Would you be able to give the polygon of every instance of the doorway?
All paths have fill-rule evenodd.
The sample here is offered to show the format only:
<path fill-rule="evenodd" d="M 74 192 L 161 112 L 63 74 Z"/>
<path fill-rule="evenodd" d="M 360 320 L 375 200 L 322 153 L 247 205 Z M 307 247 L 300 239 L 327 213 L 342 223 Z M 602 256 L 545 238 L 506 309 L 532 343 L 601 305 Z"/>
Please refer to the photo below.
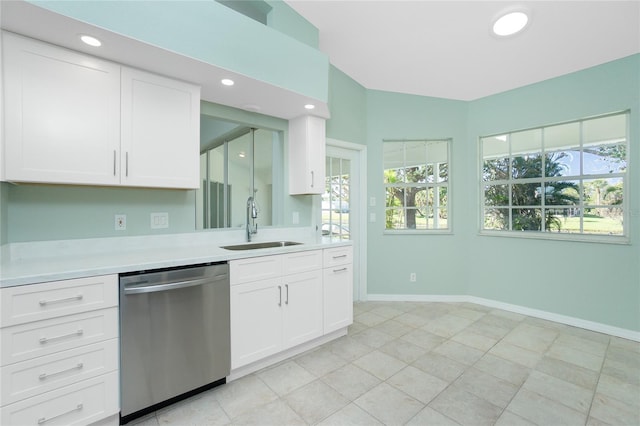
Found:
<path fill-rule="evenodd" d="M 353 260 L 354 278 L 353 297 L 354 301 L 361 301 L 366 300 L 367 289 L 366 282 L 366 232 L 367 228 L 366 215 L 366 146 L 332 139 L 328 139 L 326 150 L 326 170 L 325 191 L 322 196 L 320 220 L 322 235 L 351 240 L 353 244 L 354 254 Z"/>

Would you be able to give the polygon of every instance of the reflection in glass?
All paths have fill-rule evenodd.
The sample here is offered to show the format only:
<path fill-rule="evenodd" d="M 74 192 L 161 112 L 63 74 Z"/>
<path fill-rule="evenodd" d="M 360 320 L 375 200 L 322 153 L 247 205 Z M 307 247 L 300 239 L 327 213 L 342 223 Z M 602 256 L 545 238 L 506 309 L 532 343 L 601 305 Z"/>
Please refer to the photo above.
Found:
<path fill-rule="evenodd" d="M 257 129 L 208 117 L 203 115 L 201 122 L 201 187 L 196 192 L 196 229 L 239 227 L 245 227 L 246 203 L 250 196 L 254 197 L 259 210 L 257 222 L 260 226 L 269 226 L 274 224 L 273 215 L 273 185 L 275 165 L 280 163 L 278 146 L 282 143 L 280 133 L 264 129 Z"/>

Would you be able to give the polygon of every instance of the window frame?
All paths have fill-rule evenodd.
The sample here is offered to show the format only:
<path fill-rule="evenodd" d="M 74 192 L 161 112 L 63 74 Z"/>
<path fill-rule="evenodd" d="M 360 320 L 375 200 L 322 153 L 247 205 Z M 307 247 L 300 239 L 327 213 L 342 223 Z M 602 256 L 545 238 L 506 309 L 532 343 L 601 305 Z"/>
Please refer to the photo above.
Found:
<path fill-rule="evenodd" d="M 631 159 L 630 152 L 630 110 L 622 110 L 573 120 L 534 127 L 491 134 L 478 137 L 478 169 L 477 173 L 478 181 L 478 230 L 480 236 L 492 236 L 518 238 L 617 244 L 630 244 L 630 232 L 629 228 L 630 206 L 629 194 Z M 579 147 L 570 149 L 580 150 L 581 155 L 580 164 L 584 164 L 583 150 L 584 144 L 583 123 L 587 121 L 622 115 L 625 119 L 625 137 L 624 144 L 626 151 L 626 168 L 624 172 L 595 174 L 586 173 L 583 168 L 576 174 L 557 176 L 546 176 L 543 165 L 540 177 L 534 178 L 514 178 L 511 166 L 513 159 L 518 156 L 514 153 L 510 143 L 507 158 L 509 159 L 507 179 L 488 181 L 484 181 L 484 170 L 483 139 L 505 135 L 509 138 L 512 134 L 529 131 L 540 130 L 544 135 L 544 129 L 556 126 L 567 125 L 576 123 L 579 127 Z M 623 191 L 622 214 L 622 234 L 613 235 L 607 234 L 585 233 L 583 229 L 579 232 L 554 232 L 543 229 L 539 230 L 524 231 L 509 229 L 500 230 L 492 229 L 485 229 L 485 210 L 493 207 L 486 203 L 485 192 L 485 187 L 491 184 L 498 185 L 503 184 L 507 186 L 509 200 L 507 205 L 498 207 L 508 209 L 510 218 L 513 210 L 519 207 L 528 208 L 532 206 L 519 206 L 513 203 L 512 197 L 511 186 L 515 184 L 538 183 L 545 184 L 556 181 L 574 181 L 579 182 L 580 194 L 580 200 L 577 207 L 580 211 L 581 222 L 585 218 L 584 208 L 591 208 L 589 204 L 585 204 L 583 183 L 590 180 L 603 179 L 604 176 L 622 179 Z M 559 151 L 553 149 L 545 150 L 544 139 L 543 135 L 540 151 L 534 153 L 541 157 L 544 165 L 546 155 Z M 544 209 L 552 209 L 554 205 L 541 202 L 540 206 L 535 206 Z M 568 208 L 565 204 L 557 207 Z M 513 220 L 509 220 L 509 228 Z"/>
<path fill-rule="evenodd" d="M 401 139 L 382 139 L 382 168 L 384 195 L 384 223 L 383 234 L 388 235 L 448 235 L 453 234 L 453 207 L 452 158 L 452 150 L 453 138 L 449 137 L 442 138 Z M 427 228 L 417 229 L 413 228 L 391 229 L 386 227 L 387 220 L 386 220 L 388 208 L 387 203 L 387 187 L 406 187 L 433 188 L 434 192 L 441 188 L 446 188 L 447 194 L 447 202 L 446 206 L 447 218 L 447 228 Z M 441 143 L 446 142 L 447 168 L 447 177 L 446 181 L 438 182 L 436 178 L 433 182 L 429 182 L 390 184 L 385 181 L 384 175 L 387 169 L 385 167 L 385 156 L 384 152 L 385 144 L 408 143 L 424 143 L 425 147 L 431 143 Z M 431 162 L 426 157 L 425 162 L 425 166 L 431 165 L 437 163 Z M 403 205 L 402 211 L 407 210 Z M 434 169 L 434 177 L 437 173 Z"/>

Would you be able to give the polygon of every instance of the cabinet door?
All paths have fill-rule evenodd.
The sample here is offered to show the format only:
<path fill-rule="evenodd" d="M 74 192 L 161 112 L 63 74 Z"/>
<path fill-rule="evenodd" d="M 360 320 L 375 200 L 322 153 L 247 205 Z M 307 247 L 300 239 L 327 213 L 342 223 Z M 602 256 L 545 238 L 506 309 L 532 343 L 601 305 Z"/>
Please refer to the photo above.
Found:
<path fill-rule="evenodd" d="M 322 312 L 323 308 L 322 289 L 322 270 L 315 271 L 287 276 L 283 278 L 284 291 L 283 300 L 284 328 L 284 348 L 292 347 L 323 335 L 323 329 Z"/>
<path fill-rule="evenodd" d="M 120 66 L 85 55 L 4 32 L 3 37 L 5 137 L 5 179 L 11 181 L 82 184 L 113 184 L 118 182 L 118 160 L 120 133 Z"/>
<path fill-rule="evenodd" d="M 321 118 L 312 116 L 304 116 L 289 121 L 289 174 L 290 194 L 323 194 L 325 183 L 325 120 Z"/>
<path fill-rule="evenodd" d="M 200 108 L 200 89 L 196 86 L 138 70 L 122 68 L 122 130 L 121 141 L 122 147 L 121 160 L 122 164 L 121 183 L 128 186 L 183 188 L 199 188 L 199 130 Z"/>
<path fill-rule="evenodd" d="M 352 264 L 345 264 L 324 269 L 323 286 L 324 310 L 324 333 L 328 333 L 350 325 L 353 321 L 353 271 Z"/>
<path fill-rule="evenodd" d="M 231 325 L 231 367 L 234 369 L 271 355 L 280 351 L 282 347 L 282 321 L 283 289 L 279 278 L 231 286 L 230 297 Z"/>

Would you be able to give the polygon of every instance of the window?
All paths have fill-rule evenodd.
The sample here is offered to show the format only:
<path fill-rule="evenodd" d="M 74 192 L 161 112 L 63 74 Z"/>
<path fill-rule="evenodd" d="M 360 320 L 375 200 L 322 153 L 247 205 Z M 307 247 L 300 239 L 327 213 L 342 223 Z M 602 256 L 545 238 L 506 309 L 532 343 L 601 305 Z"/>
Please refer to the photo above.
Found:
<path fill-rule="evenodd" d="M 560 124 L 480 138 L 481 165 L 482 231 L 489 233 L 506 233 L 517 231 L 532 235 L 557 235 L 561 238 L 594 239 L 604 236 L 610 241 L 626 236 L 625 220 L 627 205 L 625 201 L 627 175 L 628 121 L 629 112 L 625 112 Z"/>
<path fill-rule="evenodd" d="M 386 193 L 386 230 L 450 231 L 449 215 L 450 211 L 450 139 L 443 140 L 383 141 L 383 158 L 384 182 Z"/>

